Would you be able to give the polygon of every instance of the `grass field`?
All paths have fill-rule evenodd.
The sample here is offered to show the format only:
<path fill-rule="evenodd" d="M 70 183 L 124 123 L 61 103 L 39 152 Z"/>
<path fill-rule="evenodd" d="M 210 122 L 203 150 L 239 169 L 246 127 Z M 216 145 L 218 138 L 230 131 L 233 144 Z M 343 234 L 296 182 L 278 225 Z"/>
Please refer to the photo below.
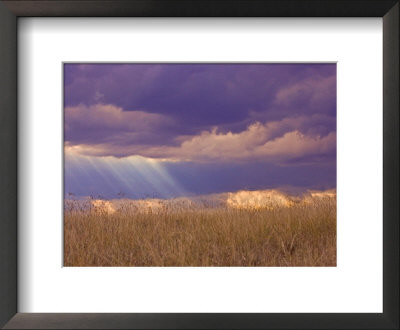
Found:
<path fill-rule="evenodd" d="M 102 208 L 87 210 L 71 207 L 65 212 L 64 225 L 64 266 L 71 266 L 336 266 L 336 198 L 320 198 L 310 203 L 299 203 L 293 206 L 272 209 L 262 208 L 233 208 L 223 207 L 183 208 L 176 207 L 163 209 L 156 211 L 137 212 L 122 209 L 112 213 L 108 212 Z"/>

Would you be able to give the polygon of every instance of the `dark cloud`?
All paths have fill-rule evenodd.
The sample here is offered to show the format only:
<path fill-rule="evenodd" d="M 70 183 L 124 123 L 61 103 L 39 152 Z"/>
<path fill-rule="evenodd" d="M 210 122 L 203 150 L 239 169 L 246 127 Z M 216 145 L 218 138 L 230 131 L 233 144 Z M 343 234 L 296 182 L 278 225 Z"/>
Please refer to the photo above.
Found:
<path fill-rule="evenodd" d="M 195 134 L 206 127 L 224 125 L 240 130 L 245 129 L 251 115 L 264 121 L 277 120 L 290 116 L 321 113 L 335 116 L 336 106 L 336 64 L 156 64 L 65 64 L 65 106 L 75 106 L 80 104 L 91 105 L 98 103 L 110 104 L 120 107 L 125 111 L 139 110 L 166 115 L 174 118 L 179 124 L 176 128 L 180 134 Z"/>
<path fill-rule="evenodd" d="M 123 111 L 123 109 L 113 105 L 97 104 L 88 106 L 81 104 L 79 106 L 65 107 L 65 140 L 70 145 L 74 145 L 85 144 L 89 145 L 106 144 L 119 146 L 159 144 L 168 144 L 167 140 L 175 139 L 174 128 L 176 125 L 171 118 L 164 115 L 140 111 Z"/>
<path fill-rule="evenodd" d="M 220 192 L 241 189 L 258 189 L 283 185 L 334 187 L 336 179 L 336 64 L 65 64 L 64 77 L 66 168 L 66 188 L 82 195 L 110 193 L 115 190 L 124 190 L 137 199 L 142 194 L 158 194 L 162 197 L 172 197 L 184 193 L 197 193 Z M 162 170 L 153 162 L 132 165 L 129 156 L 136 155 L 162 161 Z M 179 188 L 170 187 L 170 182 L 175 182 Z M 84 155 L 91 157 L 73 160 Z M 166 179 L 163 187 L 157 185 Z M 105 156 L 108 161 L 100 162 Z"/>

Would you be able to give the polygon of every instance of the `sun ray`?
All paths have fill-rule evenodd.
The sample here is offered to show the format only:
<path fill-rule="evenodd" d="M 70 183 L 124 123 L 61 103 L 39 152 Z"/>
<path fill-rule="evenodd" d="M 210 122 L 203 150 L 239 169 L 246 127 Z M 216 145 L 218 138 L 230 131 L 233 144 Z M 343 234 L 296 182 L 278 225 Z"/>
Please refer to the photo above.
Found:
<path fill-rule="evenodd" d="M 112 157 L 101 157 L 82 155 L 66 148 L 65 157 L 65 170 L 66 176 L 72 182 L 68 182 L 69 186 L 77 186 L 79 191 L 84 190 L 85 186 L 89 182 L 96 184 L 100 187 L 107 187 L 107 193 L 111 198 L 110 192 L 116 195 L 120 192 L 136 198 L 156 197 L 167 198 L 175 197 L 184 195 L 185 191 L 181 185 L 170 174 L 166 168 L 163 161 L 156 160 L 139 156 L 133 156 L 120 158 Z M 102 195 L 105 193 L 97 190 L 96 195 Z"/>

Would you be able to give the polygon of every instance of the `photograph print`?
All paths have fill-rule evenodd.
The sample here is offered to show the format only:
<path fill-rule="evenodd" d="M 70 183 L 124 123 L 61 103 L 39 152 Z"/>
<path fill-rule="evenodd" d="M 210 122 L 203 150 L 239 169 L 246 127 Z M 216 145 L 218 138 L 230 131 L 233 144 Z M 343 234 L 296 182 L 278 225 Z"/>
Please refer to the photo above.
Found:
<path fill-rule="evenodd" d="M 335 267 L 337 250 L 336 201 L 336 63 L 63 63 L 64 115 L 64 266 L 81 267 L 161 267 L 165 266 L 184 267 Z"/>

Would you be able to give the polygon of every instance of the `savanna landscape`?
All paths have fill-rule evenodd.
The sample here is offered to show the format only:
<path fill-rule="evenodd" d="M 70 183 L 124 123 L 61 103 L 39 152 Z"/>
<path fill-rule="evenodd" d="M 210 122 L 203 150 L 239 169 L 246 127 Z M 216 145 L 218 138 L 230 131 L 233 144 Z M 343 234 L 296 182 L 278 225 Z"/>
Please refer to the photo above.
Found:
<path fill-rule="evenodd" d="M 336 267 L 336 226 L 336 63 L 64 63 L 64 267 Z"/>
<path fill-rule="evenodd" d="M 263 191 L 249 192 L 244 191 L 233 194 L 223 194 L 215 196 L 205 196 L 194 199 L 183 198 L 171 200 L 117 200 L 111 201 L 91 199 L 82 201 L 70 200 L 66 201 L 65 220 L 65 239 L 64 260 L 66 266 L 336 266 L 336 193 L 332 191 L 306 193 L 302 196 L 292 197 L 276 191 Z"/>

